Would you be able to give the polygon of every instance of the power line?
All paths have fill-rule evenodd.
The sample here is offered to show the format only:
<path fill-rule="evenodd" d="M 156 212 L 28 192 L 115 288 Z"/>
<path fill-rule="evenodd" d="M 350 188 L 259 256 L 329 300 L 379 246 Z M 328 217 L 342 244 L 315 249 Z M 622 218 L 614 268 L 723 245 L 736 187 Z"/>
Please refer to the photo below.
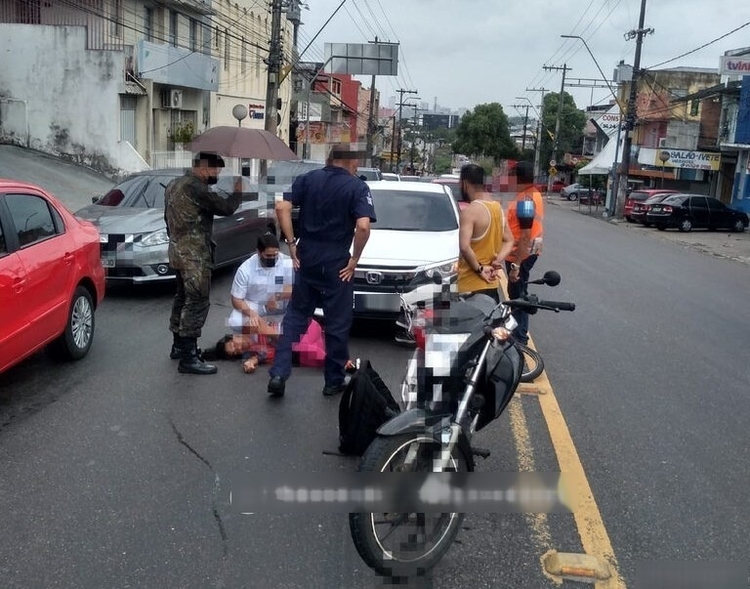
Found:
<path fill-rule="evenodd" d="M 684 53 L 678 56 L 646 68 L 644 69 L 653 69 L 680 59 L 707 47 L 746 27 L 750 24 L 750 20 L 725 34 L 694 49 Z"/>

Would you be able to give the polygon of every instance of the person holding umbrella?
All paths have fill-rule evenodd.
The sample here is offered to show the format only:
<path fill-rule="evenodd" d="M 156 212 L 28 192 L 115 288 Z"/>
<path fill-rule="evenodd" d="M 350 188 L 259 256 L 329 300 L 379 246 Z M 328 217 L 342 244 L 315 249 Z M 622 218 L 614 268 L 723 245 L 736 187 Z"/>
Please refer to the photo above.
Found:
<path fill-rule="evenodd" d="M 354 290 L 352 280 L 356 266 L 370 235 L 370 223 L 376 220 L 372 197 L 367 184 L 356 175 L 359 159 L 364 159 L 364 154 L 345 144 L 337 144 L 332 147 L 325 167 L 297 177 L 292 186 L 291 193 L 284 193 L 284 199 L 276 203 L 276 211 L 281 231 L 287 242 L 296 272 L 291 298 L 284 318 L 273 364 L 269 371 L 268 393 L 277 398 L 285 393 L 285 383 L 292 371 L 292 346 L 305 332 L 316 308 L 322 307 L 325 319 L 325 357 L 323 395 L 330 396 L 343 392 L 347 364 L 349 360 L 348 339 L 353 317 Z M 299 206 L 299 244 L 295 239 L 291 215 L 293 206 Z"/>
<path fill-rule="evenodd" d="M 203 362 L 196 343 L 208 314 L 212 262 L 213 256 L 212 235 L 214 215 L 227 216 L 233 214 L 241 204 L 242 190 L 241 178 L 236 179 L 233 193 L 226 199 L 217 193 L 209 190 L 209 186 L 217 183 L 219 170 L 225 166 L 222 157 L 213 152 L 199 152 L 194 157 L 192 169 L 187 171 L 185 175 L 170 182 L 165 191 L 165 210 L 164 214 L 169 240 L 169 263 L 176 273 L 176 289 L 170 319 L 170 330 L 173 334 L 173 343 L 170 355 L 172 359 L 179 359 L 178 372 L 192 374 L 215 374 L 217 366 Z"/>

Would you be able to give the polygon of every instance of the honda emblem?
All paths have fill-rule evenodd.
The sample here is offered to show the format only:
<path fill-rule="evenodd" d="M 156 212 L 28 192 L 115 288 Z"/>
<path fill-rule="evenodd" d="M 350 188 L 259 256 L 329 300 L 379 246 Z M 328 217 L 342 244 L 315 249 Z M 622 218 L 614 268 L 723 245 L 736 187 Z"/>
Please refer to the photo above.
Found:
<path fill-rule="evenodd" d="M 373 285 L 379 284 L 382 282 L 383 276 L 381 272 L 373 271 L 368 271 L 365 276 L 367 283 Z"/>

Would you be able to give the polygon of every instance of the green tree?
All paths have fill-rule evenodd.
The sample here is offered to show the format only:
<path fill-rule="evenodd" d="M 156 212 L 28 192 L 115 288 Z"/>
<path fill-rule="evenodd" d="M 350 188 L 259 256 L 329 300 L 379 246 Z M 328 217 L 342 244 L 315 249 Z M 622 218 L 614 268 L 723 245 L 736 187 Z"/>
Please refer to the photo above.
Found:
<path fill-rule="evenodd" d="M 560 136 L 558 144 L 557 154 L 552 154 L 559 102 L 560 93 L 550 93 L 545 96 L 543 106 L 540 155 L 541 159 L 541 169 L 545 171 L 551 159 L 560 161 L 565 152 L 580 153 L 583 140 L 583 132 L 586 122 L 586 114 L 577 108 L 574 99 L 569 93 L 565 92 L 563 96 L 563 107 L 560 122 Z"/>
<path fill-rule="evenodd" d="M 508 118 L 499 103 L 490 103 L 476 106 L 474 110 L 465 114 L 461 119 L 456 131 L 456 137 L 452 145 L 454 152 L 477 158 L 483 156 L 492 158 L 497 163 L 504 159 L 515 159 L 518 155 L 518 150 L 510 135 L 509 129 Z"/>

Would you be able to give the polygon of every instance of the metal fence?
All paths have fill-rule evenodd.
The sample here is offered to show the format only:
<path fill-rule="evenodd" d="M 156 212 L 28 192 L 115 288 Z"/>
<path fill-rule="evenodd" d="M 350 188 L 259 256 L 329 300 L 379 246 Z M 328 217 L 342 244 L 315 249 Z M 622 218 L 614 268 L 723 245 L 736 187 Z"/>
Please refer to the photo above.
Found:
<path fill-rule="evenodd" d="M 190 151 L 155 151 L 151 153 L 151 168 L 156 169 L 185 168 L 191 167 L 192 163 L 192 155 Z"/>

